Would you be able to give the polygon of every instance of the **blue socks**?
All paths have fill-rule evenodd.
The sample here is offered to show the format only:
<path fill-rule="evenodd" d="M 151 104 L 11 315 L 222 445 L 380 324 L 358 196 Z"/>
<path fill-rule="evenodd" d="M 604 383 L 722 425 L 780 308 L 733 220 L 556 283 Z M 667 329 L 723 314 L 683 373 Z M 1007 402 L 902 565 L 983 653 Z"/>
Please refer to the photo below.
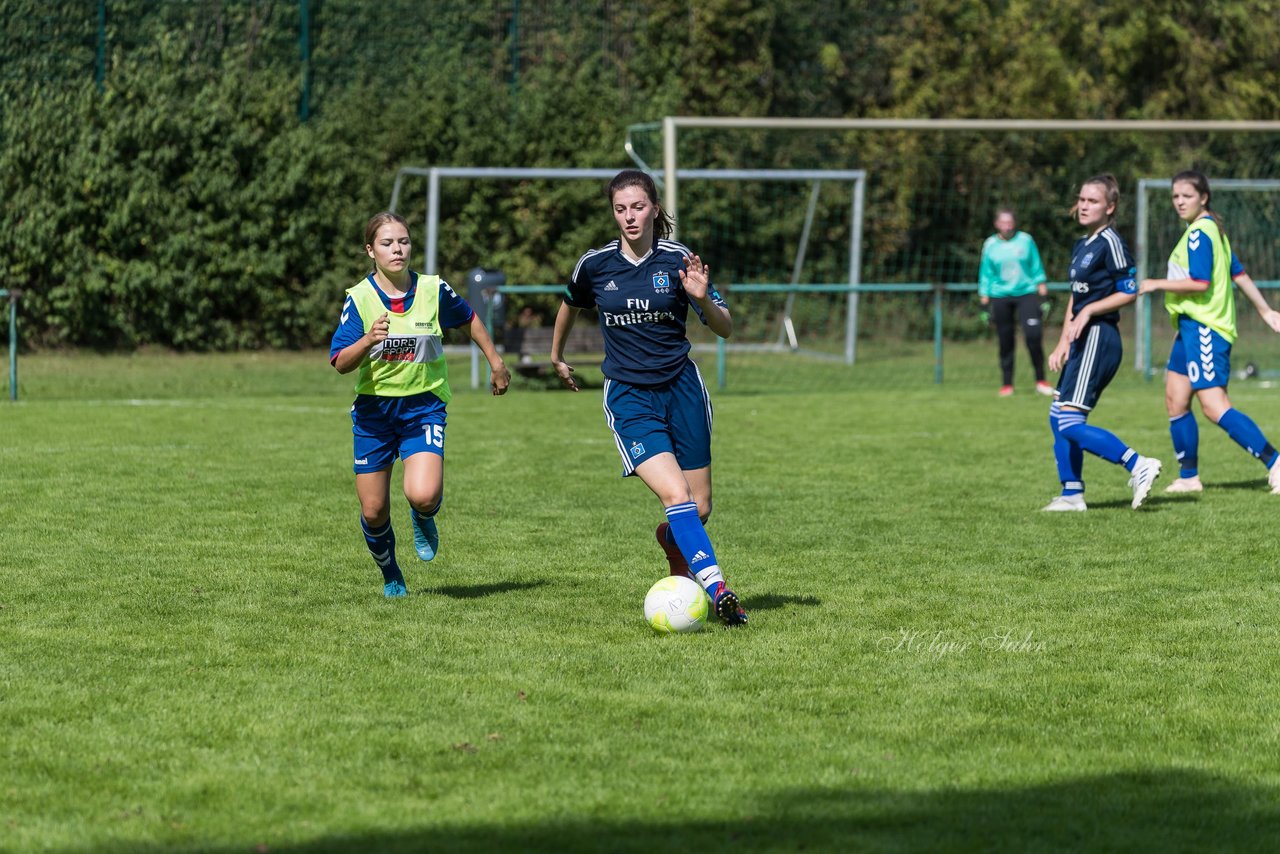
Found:
<path fill-rule="evenodd" d="M 1085 491 L 1082 476 L 1083 449 L 1060 434 L 1057 428 L 1057 419 L 1061 411 L 1060 405 L 1055 402 L 1050 406 L 1050 425 L 1053 432 L 1054 442 L 1053 450 L 1062 488 L 1062 496 L 1072 496 L 1081 494 Z"/>
<path fill-rule="evenodd" d="M 365 520 L 361 517 L 361 528 L 371 555 L 381 570 L 385 582 L 403 581 L 403 576 L 395 558 L 395 538 L 390 519 L 380 528 L 376 530 L 370 530 Z"/>
<path fill-rule="evenodd" d="M 1174 450 L 1180 465 L 1180 478 L 1190 478 L 1198 476 L 1198 424 L 1193 414 L 1189 411 L 1181 415 L 1170 419 L 1170 433 Z"/>
<path fill-rule="evenodd" d="M 717 562 L 713 547 L 698 514 L 696 502 L 687 502 L 664 508 L 669 522 L 669 536 L 673 539 L 701 586 L 710 591 L 719 583 L 723 583 L 724 579 Z"/>
<path fill-rule="evenodd" d="M 1277 450 L 1270 445 L 1257 425 L 1247 415 L 1233 408 L 1227 410 L 1218 421 L 1218 425 L 1239 445 L 1269 468 L 1276 462 Z"/>
<path fill-rule="evenodd" d="M 435 517 L 439 512 L 442 506 L 443 498 L 427 513 L 421 513 L 410 504 L 411 515 L 414 521 L 421 525 L 427 520 Z"/>
<path fill-rule="evenodd" d="M 1058 435 L 1072 443 L 1077 444 L 1093 455 L 1123 466 L 1131 472 L 1138 463 L 1138 455 L 1110 431 L 1084 423 L 1089 416 L 1083 412 L 1072 410 L 1065 410 L 1056 403 L 1050 407 L 1050 422 L 1053 426 L 1053 435 Z"/>

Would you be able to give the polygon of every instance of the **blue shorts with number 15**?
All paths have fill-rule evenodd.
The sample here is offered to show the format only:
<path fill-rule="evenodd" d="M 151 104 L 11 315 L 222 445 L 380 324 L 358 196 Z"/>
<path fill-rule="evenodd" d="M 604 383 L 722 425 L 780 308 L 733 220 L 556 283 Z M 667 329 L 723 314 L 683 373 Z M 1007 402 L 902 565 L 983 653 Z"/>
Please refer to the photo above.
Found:
<path fill-rule="evenodd" d="M 403 459 L 420 452 L 431 452 L 443 457 L 446 416 L 446 404 L 431 392 L 402 397 L 394 397 L 362 394 L 357 396 L 351 410 L 352 429 L 354 444 L 354 470 L 356 474 L 381 471 L 390 467 L 397 456 Z"/>
<path fill-rule="evenodd" d="M 610 379 L 604 383 L 604 413 L 623 463 L 623 476 L 634 474 L 636 467 L 659 453 L 672 453 L 683 471 L 708 467 L 711 462 L 712 407 L 709 395 L 697 366 L 689 359 L 679 375 L 667 385 L 654 388 L 641 387 Z"/>

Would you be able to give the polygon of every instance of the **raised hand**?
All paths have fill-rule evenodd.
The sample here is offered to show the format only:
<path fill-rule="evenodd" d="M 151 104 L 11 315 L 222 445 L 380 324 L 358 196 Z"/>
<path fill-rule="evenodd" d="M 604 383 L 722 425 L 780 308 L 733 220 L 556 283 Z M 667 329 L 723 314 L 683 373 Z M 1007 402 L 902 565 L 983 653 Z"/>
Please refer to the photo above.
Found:
<path fill-rule="evenodd" d="M 695 255 L 683 257 L 686 269 L 678 271 L 685 291 L 691 299 L 700 300 L 706 297 L 709 289 L 710 274 L 709 267 L 702 262 L 699 256 Z"/>

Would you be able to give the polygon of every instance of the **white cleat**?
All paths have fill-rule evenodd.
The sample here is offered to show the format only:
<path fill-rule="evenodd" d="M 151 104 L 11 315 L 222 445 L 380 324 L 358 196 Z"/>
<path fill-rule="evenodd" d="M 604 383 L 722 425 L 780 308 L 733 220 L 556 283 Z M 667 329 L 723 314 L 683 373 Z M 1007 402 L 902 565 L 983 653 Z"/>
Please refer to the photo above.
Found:
<path fill-rule="evenodd" d="M 1140 456 L 1131 474 L 1128 484 L 1133 490 L 1132 509 L 1138 509 L 1146 499 L 1161 471 L 1162 463 L 1157 459 Z"/>
<path fill-rule="evenodd" d="M 1271 494 L 1276 495 L 1280 495 L 1280 459 L 1277 459 L 1270 468 L 1268 474 L 1268 482 L 1271 488 Z"/>
<path fill-rule="evenodd" d="M 1172 482 L 1164 491 L 1168 494 L 1193 493 L 1199 493 L 1203 491 L 1203 485 L 1198 475 L 1187 478 L 1179 478 Z"/>
<path fill-rule="evenodd" d="M 1088 510 L 1082 493 L 1077 495 L 1067 496 L 1060 495 L 1054 498 L 1049 504 L 1042 508 L 1042 511 L 1055 512 L 1082 512 Z"/>

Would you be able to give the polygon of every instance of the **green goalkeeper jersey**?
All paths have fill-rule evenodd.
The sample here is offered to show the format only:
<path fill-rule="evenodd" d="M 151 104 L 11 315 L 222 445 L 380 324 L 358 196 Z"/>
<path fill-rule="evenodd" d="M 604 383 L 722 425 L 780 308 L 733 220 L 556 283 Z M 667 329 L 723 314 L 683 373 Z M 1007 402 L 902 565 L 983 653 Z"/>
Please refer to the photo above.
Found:
<path fill-rule="evenodd" d="M 1047 280 L 1035 240 L 1027 233 L 1018 230 L 1008 241 L 993 233 L 983 244 L 979 280 L 979 296 L 995 298 L 1024 296 L 1035 292 L 1038 286 Z"/>

